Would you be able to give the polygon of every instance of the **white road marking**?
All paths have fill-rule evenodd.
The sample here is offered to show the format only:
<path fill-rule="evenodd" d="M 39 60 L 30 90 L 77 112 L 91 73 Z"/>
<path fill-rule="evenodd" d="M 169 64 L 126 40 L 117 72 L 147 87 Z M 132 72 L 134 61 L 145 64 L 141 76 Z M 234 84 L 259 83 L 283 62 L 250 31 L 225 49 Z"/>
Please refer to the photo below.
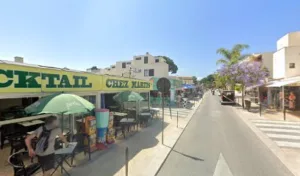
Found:
<path fill-rule="evenodd" d="M 278 146 L 281 147 L 297 148 L 299 148 L 300 150 L 300 143 L 294 142 L 280 141 L 275 141 Z"/>
<path fill-rule="evenodd" d="M 296 125 L 300 125 L 300 122 L 283 121 L 273 120 L 259 119 L 254 119 L 256 120 L 251 120 L 252 122 L 257 123 L 263 123 L 278 124 L 285 124 Z"/>
<path fill-rule="evenodd" d="M 267 137 L 268 136 L 271 138 L 281 139 L 286 140 L 300 140 L 300 136 L 289 135 L 281 134 L 273 134 L 267 133 Z"/>
<path fill-rule="evenodd" d="M 258 127 L 261 128 L 265 127 L 278 128 L 285 128 L 296 129 L 300 129 L 300 125 L 288 125 L 274 124 L 254 124 Z"/>
<path fill-rule="evenodd" d="M 287 129 L 273 128 L 259 128 L 260 130 L 266 133 L 290 133 L 299 134 L 300 136 L 300 132 L 299 130 L 291 129 Z"/>
<path fill-rule="evenodd" d="M 214 172 L 213 176 L 233 176 L 233 174 L 232 174 L 228 165 L 222 154 L 220 153 L 218 161 Z"/>

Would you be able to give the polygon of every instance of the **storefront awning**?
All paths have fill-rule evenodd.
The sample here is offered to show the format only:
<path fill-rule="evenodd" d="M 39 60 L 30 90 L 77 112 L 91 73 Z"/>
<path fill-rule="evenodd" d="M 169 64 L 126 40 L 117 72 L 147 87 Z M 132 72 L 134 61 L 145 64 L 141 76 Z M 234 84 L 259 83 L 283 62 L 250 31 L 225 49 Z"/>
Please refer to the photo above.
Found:
<path fill-rule="evenodd" d="M 194 85 L 188 84 L 183 84 L 182 87 L 184 89 L 195 89 L 196 87 Z"/>
<path fill-rule="evenodd" d="M 287 79 L 275 82 L 274 83 L 267 86 L 268 87 L 275 87 L 290 86 L 297 86 L 298 83 L 300 86 L 300 77 L 295 78 Z"/>

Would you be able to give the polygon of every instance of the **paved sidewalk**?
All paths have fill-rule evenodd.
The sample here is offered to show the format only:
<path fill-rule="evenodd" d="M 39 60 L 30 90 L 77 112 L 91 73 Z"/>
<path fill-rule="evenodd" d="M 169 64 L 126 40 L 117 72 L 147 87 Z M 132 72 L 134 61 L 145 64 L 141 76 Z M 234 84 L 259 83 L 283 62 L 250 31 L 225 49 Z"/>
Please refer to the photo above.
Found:
<path fill-rule="evenodd" d="M 121 176 L 125 176 L 125 148 L 129 147 L 129 176 L 153 176 L 157 171 L 167 156 L 178 139 L 194 113 L 203 100 L 200 101 L 196 102 L 195 106 L 190 109 L 176 108 L 172 108 L 172 118 L 171 120 L 169 109 L 165 107 L 164 140 L 164 146 L 161 142 L 161 130 L 162 128 L 161 117 L 154 119 L 151 125 L 129 136 L 126 140 L 122 140 L 111 146 L 111 148 L 102 152 L 95 152 L 92 157 L 92 161 L 83 163 L 83 164 L 71 169 L 70 172 L 72 176 L 96 176 L 100 175 L 111 176 L 109 175 Z M 179 128 L 177 128 L 177 112 L 178 110 Z"/>
<path fill-rule="evenodd" d="M 280 160 L 295 176 L 300 176 L 300 167 L 299 169 L 300 161 L 300 151 L 297 147 L 295 147 L 299 145 L 299 132 L 296 130 L 300 128 L 299 122 L 286 122 L 274 120 L 266 119 L 264 117 L 260 117 L 258 113 L 249 112 L 245 110 L 240 107 L 232 107 L 233 111 L 237 113 L 241 118 L 248 126 L 258 137 Z"/>

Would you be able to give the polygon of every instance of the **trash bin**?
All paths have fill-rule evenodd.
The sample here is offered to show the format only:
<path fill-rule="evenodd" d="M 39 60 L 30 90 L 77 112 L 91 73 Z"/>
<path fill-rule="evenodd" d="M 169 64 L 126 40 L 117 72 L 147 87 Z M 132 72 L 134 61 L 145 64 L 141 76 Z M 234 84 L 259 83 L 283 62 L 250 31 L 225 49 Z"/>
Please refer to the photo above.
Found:
<path fill-rule="evenodd" d="M 246 109 L 249 111 L 251 107 L 251 101 L 247 100 L 245 100 Z"/>

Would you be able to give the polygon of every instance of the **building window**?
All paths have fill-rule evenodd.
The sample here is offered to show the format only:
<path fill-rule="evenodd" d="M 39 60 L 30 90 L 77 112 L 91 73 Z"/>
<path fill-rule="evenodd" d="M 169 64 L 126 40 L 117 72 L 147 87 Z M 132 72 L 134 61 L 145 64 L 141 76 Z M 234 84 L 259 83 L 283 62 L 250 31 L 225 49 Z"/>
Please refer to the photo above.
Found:
<path fill-rule="evenodd" d="M 112 66 L 112 68 L 115 68 L 115 66 Z"/>
<path fill-rule="evenodd" d="M 149 76 L 154 76 L 154 69 L 149 69 Z"/>
<path fill-rule="evenodd" d="M 295 63 L 289 63 L 289 68 L 295 68 Z"/>
<path fill-rule="evenodd" d="M 127 65 L 131 65 L 131 62 L 127 62 Z"/>
<path fill-rule="evenodd" d="M 158 63 L 159 61 L 159 59 L 155 59 L 155 63 Z"/>
<path fill-rule="evenodd" d="M 137 57 L 136 60 L 141 60 L 141 57 Z"/>
<path fill-rule="evenodd" d="M 145 78 L 147 76 L 149 76 L 149 70 L 147 69 L 144 70 L 144 74 Z"/>
<path fill-rule="evenodd" d="M 154 76 L 154 69 L 145 69 L 144 72 L 144 76 Z"/>
<path fill-rule="evenodd" d="M 144 57 L 144 64 L 147 64 L 148 62 L 148 57 L 146 57 L 148 56 Z"/>
<path fill-rule="evenodd" d="M 126 63 L 124 61 L 122 64 L 122 68 L 126 68 Z"/>

